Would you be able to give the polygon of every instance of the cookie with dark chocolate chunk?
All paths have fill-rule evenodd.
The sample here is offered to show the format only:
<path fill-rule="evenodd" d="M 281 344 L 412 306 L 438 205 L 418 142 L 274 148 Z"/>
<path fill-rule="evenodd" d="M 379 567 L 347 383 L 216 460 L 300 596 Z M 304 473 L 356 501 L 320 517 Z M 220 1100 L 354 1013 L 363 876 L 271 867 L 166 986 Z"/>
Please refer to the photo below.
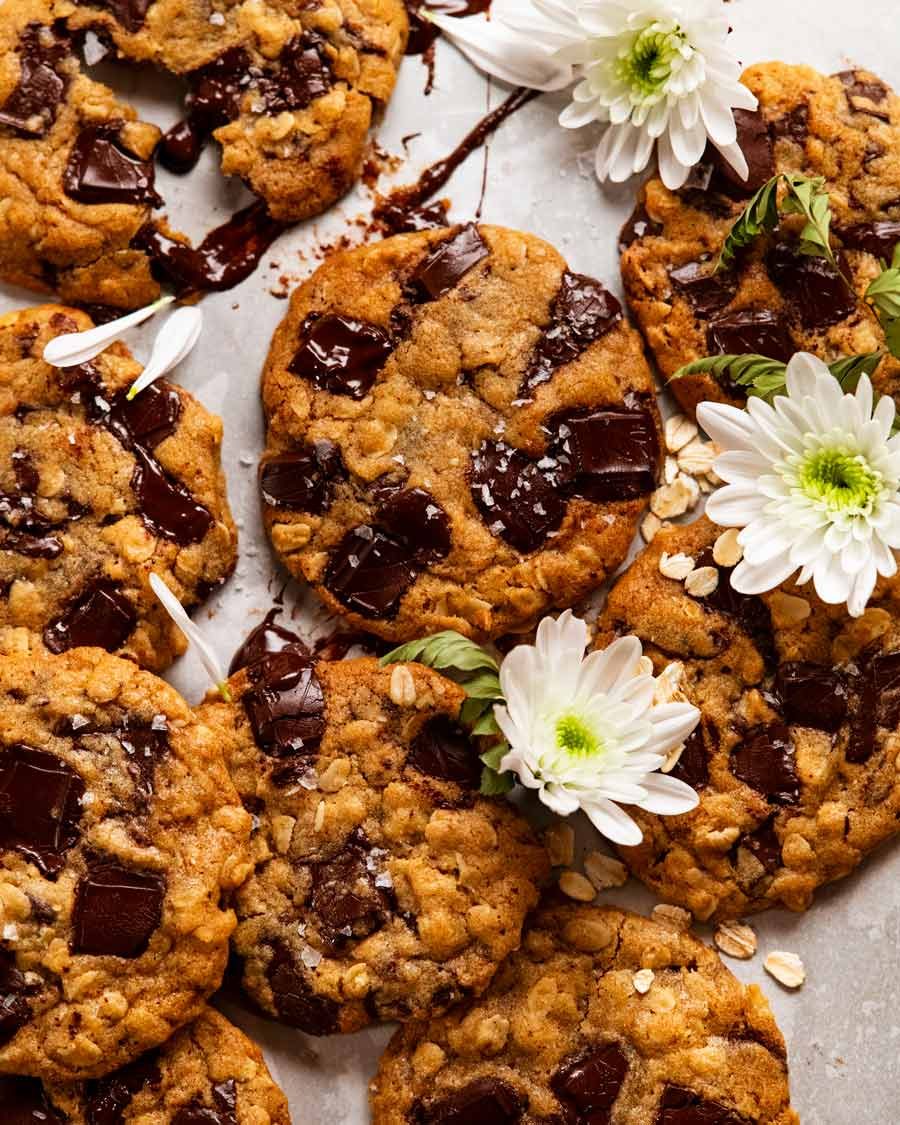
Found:
<path fill-rule="evenodd" d="M 310 582 L 332 610 L 387 640 L 403 640 L 449 628 L 480 638 L 526 629 L 552 607 L 573 604 L 622 562 L 659 473 L 660 441 L 654 385 L 636 333 L 626 324 L 618 301 L 596 280 L 570 271 L 556 250 L 533 236 L 497 227 L 470 224 L 447 231 L 406 234 L 331 257 L 293 296 L 289 313 L 275 334 L 262 381 L 269 436 L 259 475 L 266 524 L 275 549 L 292 573 Z"/>
<path fill-rule="evenodd" d="M 481 797 L 479 752 L 455 721 L 464 695 L 456 684 L 415 663 L 382 667 L 373 659 L 318 662 L 297 642 L 272 651 L 243 654 L 252 661 L 229 681 L 233 702 L 210 699 L 198 713 L 223 748 L 236 786 L 253 820 L 254 872 L 233 899 L 238 921 L 232 948 L 243 965 L 243 988 L 267 1013 L 314 1036 L 353 1031 L 373 1022 L 408 1019 L 444 1009 L 465 996 L 482 992 L 505 956 L 518 946 L 525 914 L 535 905 L 549 861 L 526 823 L 506 800 Z"/>
<path fill-rule="evenodd" d="M 442 1017 L 414 1022 L 394 1035 L 372 1085 L 373 1125 L 589 1125 L 632 1122 L 650 1125 L 798 1125 L 799 1117 L 791 1107 L 784 1041 L 761 990 L 739 983 L 714 952 L 687 931 L 613 908 L 546 904 L 532 921 L 520 950 L 506 961 L 486 994 L 460 1005 Z M 636 974 L 643 973 L 641 988 L 636 987 Z"/>
<path fill-rule="evenodd" d="M 0 660 L 0 899 L 3 925 L 0 940 L 0 1075 L 21 1074 L 56 1082 L 99 1078 L 160 1044 L 202 1011 L 205 1000 L 221 983 L 235 918 L 223 900 L 249 872 L 247 842 L 251 820 L 240 804 L 214 737 L 173 689 L 136 665 L 91 647 L 56 656 L 25 648 L 3 651 Z"/>
<path fill-rule="evenodd" d="M 195 607 L 228 578 L 236 559 L 236 537 L 220 463 L 222 424 L 183 389 L 162 380 L 154 383 L 129 402 L 125 393 L 142 370 L 122 344 L 115 344 L 89 363 L 65 370 L 51 367 L 41 358 L 46 343 L 54 337 L 91 328 L 91 320 L 81 311 L 49 305 L 0 316 L 0 497 L 0 632 L 24 628 L 42 639 L 47 649 L 56 654 L 78 646 L 94 646 L 128 656 L 154 671 L 162 671 L 184 650 L 185 642 L 149 587 L 149 574 L 160 574 L 186 607 Z"/>
<path fill-rule="evenodd" d="M 672 193 L 655 177 L 643 186 L 636 214 L 623 233 L 621 266 L 628 304 L 665 378 L 681 367 L 709 355 L 756 353 L 785 362 L 795 351 L 808 350 L 828 362 L 846 355 L 887 351 L 884 332 L 862 296 L 900 240 L 900 164 L 895 155 L 900 143 L 900 99 L 873 75 L 861 70 L 827 77 L 807 67 L 772 62 L 750 67 L 742 78 L 760 100 L 756 114 L 738 113 L 738 137 L 750 165 L 751 179 L 743 185 L 713 152 L 695 171 L 685 188 Z M 773 236 L 757 239 L 726 272 L 713 272 L 727 234 L 754 192 L 776 172 L 824 177 L 833 215 L 832 234 L 839 265 L 850 285 L 824 259 L 798 253 L 798 238 L 804 222 L 799 215 L 783 219 Z M 743 388 L 711 375 L 690 375 L 671 382 L 671 390 L 690 414 L 703 399 L 743 403 Z M 873 377 L 877 391 L 900 397 L 900 362 L 888 354 Z"/>
<path fill-rule="evenodd" d="M 673 663 L 680 673 L 677 691 L 701 710 L 702 722 L 671 766 L 672 774 L 698 790 L 699 808 L 674 818 L 634 811 L 645 837 L 638 847 L 620 849 L 630 869 L 664 900 L 688 907 L 699 919 L 732 919 L 779 904 L 798 911 L 808 908 L 818 887 L 850 874 L 874 848 L 897 834 L 900 821 L 900 783 L 896 733 L 900 719 L 900 582 L 881 579 L 862 618 L 849 618 L 844 607 L 825 606 L 811 588 L 788 583 L 758 598 L 737 594 L 730 586 L 730 570 L 716 565 L 712 550 L 722 531 L 705 518 L 690 526 L 662 531 L 615 584 L 597 626 L 600 647 L 622 633 L 638 635 L 657 669 Z M 692 597 L 681 582 L 664 577 L 659 568 L 663 553 L 689 555 L 698 567 L 712 567 L 719 573 L 716 588 L 706 597 Z"/>

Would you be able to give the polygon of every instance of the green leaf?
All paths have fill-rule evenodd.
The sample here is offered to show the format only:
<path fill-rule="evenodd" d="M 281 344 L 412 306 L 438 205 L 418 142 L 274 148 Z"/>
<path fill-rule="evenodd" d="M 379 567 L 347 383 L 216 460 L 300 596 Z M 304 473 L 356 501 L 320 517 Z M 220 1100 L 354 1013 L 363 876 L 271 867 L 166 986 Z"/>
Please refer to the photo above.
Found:
<path fill-rule="evenodd" d="M 685 365 L 673 374 L 672 380 L 689 375 L 709 374 L 724 384 L 731 383 L 748 388 L 750 394 L 769 398 L 782 391 L 786 384 L 786 364 L 757 354 L 713 356 Z"/>
<path fill-rule="evenodd" d="M 482 714 L 472 724 L 472 734 L 476 736 L 488 736 L 495 735 L 500 733 L 500 728 L 495 718 L 492 705 L 486 709 L 477 701 L 471 701 L 473 706 L 479 705 L 482 709 Z"/>
<path fill-rule="evenodd" d="M 482 772 L 480 788 L 480 794 L 487 797 L 501 796 L 509 792 L 515 786 L 515 779 L 512 773 L 499 773 L 489 767 L 485 766 Z"/>
<path fill-rule="evenodd" d="M 760 235 L 774 231 L 778 224 L 778 188 L 782 176 L 777 175 L 755 193 L 727 236 L 716 264 L 715 273 L 731 267 L 739 251 L 752 243 Z"/>
<path fill-rule="evenodd" d="M 498 770 L 502 760 L 509 748 L 508 744 L 504 739 L 485 753 L 481 755 L 480 759 L 483 764 L 494 770 Z"/>
<path fill-rule="evenodd" d="M 891 266 L 883 268 L 879 276 L 872 281 L 866 292 L 866 298 L 873 307 L 884 331 L 890 353 L 896 358 L 900 358 L 900 242 L 894 250 Z"/>
<path fill-rule="evenodd" d="M 831 212 L 829 195 L 824 189 L 826 180 L 822 177 L 810 178 L 794 174 L 783 177 L 789 191 L 782 206 L 783 212 L 801 214 L 806 218 L 806 225 L 801 232 L 799 250 L 806 255 L 824 257 L 837 273 L 841 272 L 834 255 L 830 240 Z"/>
<path fill-rule="evenodd" d="M 380 662 L 382 666 L 400 662 L 418 662 L 437 669 L 468 673 L 483 669 L 498 671 L 497 662 L 480 646 L 455 631 L 448 630 L 400 646 L 382 657 Z"/>
<path fill-rule="evenodd" d="M 462 725 L 468 728 L 472 728 L 473 734 L 475 726 L 480 725 L 493 715 L 493 700 L 467 699 L 463 704 L 460 710 L 459 719 Z M 496 732 L 488 731 L 488 734 Z"/>
<path fill-rule="evenodd" d="M 875 352 L 847 357 L 829 364 L 829 369 L 845 391 L 849 393 L 854 392 L 862 375 L 872 376 L 879 365 L 884 353 L 878 351 Z"/>

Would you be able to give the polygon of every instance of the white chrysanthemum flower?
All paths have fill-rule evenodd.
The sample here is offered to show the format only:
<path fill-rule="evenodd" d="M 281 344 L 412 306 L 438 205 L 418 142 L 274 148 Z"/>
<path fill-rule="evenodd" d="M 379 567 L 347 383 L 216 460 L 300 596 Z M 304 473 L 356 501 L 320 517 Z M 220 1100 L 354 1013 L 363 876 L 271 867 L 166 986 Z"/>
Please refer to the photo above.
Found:
<path fill-rule="evenodd" d="M 621 182 L 646 168 L 656 145 L 661 178 L 671 190 L 682 186 L 710 140 L 742 179 L 748 177 L 748 166 L 737 141 L 734 109 L 755 110 L 758 100 L 739 80 L 741 67 L 728 48 L 729 20 L 719 0 L 494 0 L 490 17 L 480 15 L 461 20 L 430 12 L 427 16 L 483 70 L 509 83 L 547 91 L 562 89 L 575 83 L 571 101 L 560 116 L 560 125 L 576 129 L 595 121 L 609 124 L 595 155 L 598 179 Z"/>
<path fill-rule="evenodd" d="M 515 771 L 522 785 L 538 791 L 541 801 L 563 817 L 583 809 L 597 829 L 616 844 L 637 845 L 642 839 L 641 829 L 616 802 L 664 815 L 685 813 L 697 806 L 697 794 L 680 780 L 657 773 L 669 753 L 687 738 L 700 719 L 699 710 L 687 702 L 657 702 L 670 698 L 668 690 L 660 690 L 643 655 L 640 641 L 632 636 L 617 639 L 607 649 L 584 656 L 589 638 L 587 625 L 567 611 L 556 620 L 545 618 L 539 626 L 535 643 L 514 648 L 501 664 L 500 679 L 505 705 L 495 705 L 495 718 L 511 747 L 498 765 L 501 771 Z"/>
<path fill-rule="evenodd" d="M 898 571 L 894 552 L 900 545 L 900 436 L 892 436 L 896 404 L 886 395 L 873 404 L 872 382 L 863 374 L 854 394 L 845 393 L 823 362 L 810 354 L 800 353 L 787 366 L 787 396 L 777 396 L 772 406 L 758 398 L 749 398 L 746 410 L 709 402 L 699 405 L 698 420 L 723 451 L 713 466 L 726 485 L 710 497 L 706 513 L 719 525 L 739 528 L 744 560 L 732 571 L 731 585 L 742 594 L 758 594 L 772 589 L 799 571 L 797 583 L 814 582 L 816 593 L 826 604 L 846 604 L 851 616 L 861 616 L 879 575 L 890 577 Z"/>

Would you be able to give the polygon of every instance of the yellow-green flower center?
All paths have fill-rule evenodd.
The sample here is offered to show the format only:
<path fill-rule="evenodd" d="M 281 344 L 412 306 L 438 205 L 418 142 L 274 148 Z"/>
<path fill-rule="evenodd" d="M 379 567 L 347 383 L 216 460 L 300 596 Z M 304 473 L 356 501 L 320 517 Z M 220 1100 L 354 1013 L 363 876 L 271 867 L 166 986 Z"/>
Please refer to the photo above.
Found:
<path fill-rule="evenodd" d="M 674 61 L 679 56 L 687 38 L 677 24 L 673 29 L 655 20 L 636 34 L 630 46 L 622 49 L 616 63 L 617 77 L 630 88 L 633 100 L 641 101 L 659 96 L 665 92 L 665 87 L 671 76 Z"/>
<path fill-rule="evenodd" d="M 824 503 L 828 511 L 834 513 L 869 514 L 882 489 L 882 475 L 868 465 L 863 457 L 838 450 L 820 450 L 809 458 L 803 466 L 799 478 L 800 487 L 807 497 L 814 501 Z"/>
<path fill-rule="evenodd" d="M 600 753 L 603 749 L 602 743 L 583 721 L 580 717 L 573 715 L 566 715 L 558 719 L 556 725 L 556 739 L 558 748 L 573 756 L 580 757 L 590 757 Z"/>

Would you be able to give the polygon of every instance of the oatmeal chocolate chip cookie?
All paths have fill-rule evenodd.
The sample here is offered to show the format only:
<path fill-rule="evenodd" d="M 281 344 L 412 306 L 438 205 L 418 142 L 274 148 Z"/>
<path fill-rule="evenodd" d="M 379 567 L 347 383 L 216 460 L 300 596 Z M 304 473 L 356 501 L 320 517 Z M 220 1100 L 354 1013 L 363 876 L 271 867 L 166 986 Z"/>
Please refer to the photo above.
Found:
<path fill-rule="evenodd" d="M 387 1049 L 372 1087 L 373 1125 L 601 1125 L 799 1125 L 790 1103 L 784 1040 L 758 987 L 742 985 L 707 946 L 685 931 L 613 908 L 547 905 L 523 937 L 522 948 L 504 963 L 487 993 L 439 1018 L 412 1023 L 398 1032 Z M 645 992 L 635 987 L 635 974 L 643 970 L 650 985 Z"/>
<path fill-rule="evenodd" d="M 301 645 L 267 653 L 229 680 L 234 702 L 209 701 L 199 710 L 201 721 L 214 731 L 246 809 L 255 817 L 251 848 L 255 871 L 233 899 L 239 920 L 232 947 L 243 962 L 243 987 L 266 1012 L 313 1035 L 353 1031 L 372 1022 L 427 1015 L 486 987 L 503 958 L 518 946 L 524 917 L 537 901 L 537 886 L 549 871 L 546 856 L 525 822 L 507 802 L 477 795 L 481 766 L 474 747 L 454 722 L 464 695 L 456 684 L 417 664 L 380 667 L 374 659 L 313 663 Z"/>
<path fill-rule="evenodd" d="M 4 654 L 0 662 L 0 918 L 0 1073 L 20 1073 L 57 1081 L 97 1077 L 126 1064 L 194 1018 L 221 980 L 235 918 L 220 902 L 250 871 L 247 852 L 249 821 L 225 769 L 216 739 L 172 688 L 134 664 L 94 649 L 79 649 L 56 657 L 39 652 Z"/>
<path fill-rule="evenodd" d="M 215 1010 L 207 1007 L 195 1022 L 177 1033 L 161 1047 L 103 1078 L 77 1083 L 44 1085 L 36 1078 L 0 1075 L 0 1100 L 6 1125 L 122 1125 L 136 1121 L 162 1125 L 291 1125 L 285 1096 L 271 1078 L 259 1047 Z"/>
<path fill-rule="evenodd" d="M 149 574 L 158 573 L 187 607 L 196 606 L 232 572 L 236 557 L 236 537 L 220 465 L 221 423 L 183 389 L 159 380 L 128 403 L 124 393 L 142 370 L 122 344 L 115 344 L 90 363 L 58 370 L 42 361 L 43 348 L 52 337 L 92 326 L 86 314 L 57 306 L 45 306 L 0 316 L 0 633 L 21 627 L 41 637 L 48 650 L 57 653 L 79 645 L 98 646 L 127 656 L 156 672 L 166 668 L 186 644 L 149 587 Z"/>
<path fill-rule="evenodd" d="M 900 238 L 900 100 L 874 74 L 853 70 L 827 78 L 806 67 L 769 63 L 751 67 L 742 79 L 759 98 L 759 112 L 736 111 L 740 141 L 750 168 L 750 180 L 745 183 L 714 153 L 694 170 L 685 188 L 672 193 L 656 178 L 645 184 L 637 209 L 622 231 L 622 275 L 630 307 L 664 375 L 707 355 L 757 353 L 785 362 L 797 350 L 809 350 L 827 362 L 849 354 L 886 350 L 884 331 L 861 298 Z M 778 172 L 824 177 L 833 214 L 832 234 L 842 271 L 853 281 L 853 292 L 823 258 L 800 255 L 797 248 L 802 217 L 784 219 L 774 237 L 758 239 L 738 257 L 734 267 L 713 276 L 713 268 L 727 234 L 754 191 Z M 688 412 L 705 399 L 743 403 L 744 391 L 736 385 L 722 385 L 711 375 L 675 379 L 670 388 Z M 878 391 L 900 397 L 900 362 L 888 355 L 873 378 Z"/>
<path fill-rule="evenodd" d="M 403 235 L 332 257 L 293 295 L 289 314 L 276 332 L 262 381 L 269 436 L 260 477 L 266 524 L 276 550 L 291 571 L 311 583 L 329 607 L 357 625 L 390 640 L 402 640 L 449 628 L 480 638 L 526 629 L 551 606 L 572 604 L 621 564 L 659 468 L 659 422 L 652 379 L 636 333 L 624 322 L 618 302 L 597 281 L 571 273 L 558 253 L 541 239 L 502 228 L 470 224 L 450 230 Z"/>
<path fill-rule="evenodd" d="M 699 919 L 729 919 L 780 904 L 797 911 L 809 907 L 817 887 L 849 874 L 872 849 L 898 832 L 900 809 L 900 582 L 881 580 L 862 618 L 849 618 L 844 607 L 828 606 L 817 599 L 810 584 L 799 588 L 789 582 L 763 597 L 744 597 L 731 589 L 728 570 L 713 561 L 713 547 L 722 530 L 704 518 L 691 526 L 662 531 L 613 588 L 598 626 L 601 647 L 621 633 L 637 634 L 657 669 L 676 661 L 681 671 L 679 691 L 702 711 L 702 720 L 671 772 L 699 792 L 700 806 L 690 814 L 664 818 L 630 809 L 645 833 L 641 846 L 620 849 L 631 870 L 665 900 L 687 906 Z M 707 597 L 691 597 L 682 583 L 662 576 L 659 567 L 662 553 L 690 555 L 696 565 L 718 570 L 718 585 Z"/>
<path fill-rule="evenodd" d="M 256 258 L 237 271 L 226 259 L 246 253 L 247 236 L 269 243 L 284 225 L 321 212 L 347 191 L 359 176 L 370 123 L 390 98 L 408 33 L 403 0 L 338 0 L 302 6 L 288 0 L 246 0 L 236 3 L 163 0 L 18 0 L 0 6 L 0 273 L 0 278 L 71 300 L 134 308 L 158 296 L 160 276 L 181 290 L 229 287 L 248 273 Z M 221 144 L 223 173 L 241 177 L 262 202 L 247 214 L 228 246 L 203 244 L 196 250 L 151 213 L 163 204 L 154 187 L 153 150 L 173 171 L 189 170 L 209 135 Z M 76 48 L 87 32 L 101 36 L 124 62 L 153 65 L 185 78 L 189 85 L 185 120 L 162 138 L 157 127 L 137 120 L 133 109 L 83 72 Z"/>

